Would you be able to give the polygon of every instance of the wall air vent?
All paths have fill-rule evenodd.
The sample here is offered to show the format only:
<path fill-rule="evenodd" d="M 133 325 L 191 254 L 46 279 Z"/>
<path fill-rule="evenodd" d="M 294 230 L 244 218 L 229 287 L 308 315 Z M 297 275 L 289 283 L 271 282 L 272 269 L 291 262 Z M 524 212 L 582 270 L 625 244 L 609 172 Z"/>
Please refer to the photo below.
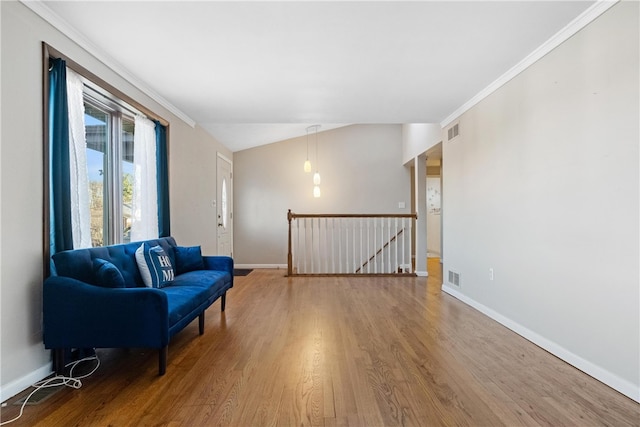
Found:
<path fill-rule="evenodd" d="M 460 285 L 460 277 L 459 273 L 454 272 L 450 270 L 448 272 L 448 280 L 449 284 L 451 284 L 457 287 L 461 286 Z"/>
<path fill-rule="evenodd" d="M 457 137 L 459 134 L 459 125 L 457 122 L 456 124 L 449 128 L 448 131 L 448 136 L 447 140 L 450 141 Z"/>

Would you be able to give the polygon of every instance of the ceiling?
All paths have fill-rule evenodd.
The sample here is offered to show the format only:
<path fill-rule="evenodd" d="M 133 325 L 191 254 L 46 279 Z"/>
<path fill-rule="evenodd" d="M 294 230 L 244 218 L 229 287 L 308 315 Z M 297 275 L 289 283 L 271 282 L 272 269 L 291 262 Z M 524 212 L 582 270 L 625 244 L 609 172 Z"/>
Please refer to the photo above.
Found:
<path fill-rule="evenodd" d="M 312 124 L 322 124 L 321 130 L 352 123 L 439 123 L 518 63 L 592 5 L 594 1 L 420 1 L 398 2 L 364 1 L 285 2 L 157 1 L 126 2 L 110 1 L 54 1 L 41 3 L 65 26 L 74 29 L 74 33 L 117 70 L 123 70 L 190 118 L 231 150 L 236 151 L 305 134 L 305 128 Z"/>

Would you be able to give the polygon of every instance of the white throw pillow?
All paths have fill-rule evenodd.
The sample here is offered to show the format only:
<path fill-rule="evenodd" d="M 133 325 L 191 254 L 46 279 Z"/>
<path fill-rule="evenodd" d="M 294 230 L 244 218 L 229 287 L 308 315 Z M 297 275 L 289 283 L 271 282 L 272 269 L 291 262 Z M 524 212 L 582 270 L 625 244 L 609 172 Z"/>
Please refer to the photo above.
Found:
<path fill-rule="evenodd" d="M 151 246 L 144 242 L 136 251 L 135 255 L 137 264 L 144 283 L 146 287 L 161 288 L 166 283 L 174 279 L 174 271 L 169 257 L 160 246 Z"/>

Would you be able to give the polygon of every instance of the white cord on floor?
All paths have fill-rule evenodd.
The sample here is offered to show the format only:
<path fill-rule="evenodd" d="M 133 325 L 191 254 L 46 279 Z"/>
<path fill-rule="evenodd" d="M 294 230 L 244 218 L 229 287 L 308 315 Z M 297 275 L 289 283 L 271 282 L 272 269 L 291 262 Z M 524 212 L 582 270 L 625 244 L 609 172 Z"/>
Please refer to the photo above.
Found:
<path fill-rule="evenodd" d="M 82 388 L 82 383 L 80 380 L 92 375 L 100 367 L 100 361 L 96 353 L 96 355 L 84 358 L 65 365 L 65 368 L 71 366 L 69 376 L 57 376 L 37 382 L 31 386 L 36 388 L 29 394 L 21 406 L 19 415 L 12 419 L 7 421 L 1 422 L 0 426 L 8 424 L 17 420 L 23 415 L 24 408 L 32 396 L 40 389 L 61 386 L 65 386 L 77 389 Z M 92 360 L 96 360 L 97 362 L 95 367 L 87 374 L 77 377 L 73 377 L 73 371 L 77 365 L 83 362 Z"/>

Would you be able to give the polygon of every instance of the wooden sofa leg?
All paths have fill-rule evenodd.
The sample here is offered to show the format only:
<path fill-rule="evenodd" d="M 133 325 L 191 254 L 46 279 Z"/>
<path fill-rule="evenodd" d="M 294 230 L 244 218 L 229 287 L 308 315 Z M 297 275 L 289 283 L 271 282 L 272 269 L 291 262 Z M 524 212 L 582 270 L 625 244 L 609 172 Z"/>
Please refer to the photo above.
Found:
<path fill-rule="evenodd" d="M 204 310 L 200 313 L 199 318 L 199 334 L 202 335 L 204 334 L 205 313 Z"/>
<path fill-rule="evenodd" d="M 221 311 L 223 312 L 225 311 L 226 299 L 226 292 L 222 295 L 221 300 Z"/>
<path fill-rule="evenodd" d="M 168 349 L 168 345 L 160 349 L 159 350 L 159 376 L 163 376 L 166 372 L 167 361 Z"/>

